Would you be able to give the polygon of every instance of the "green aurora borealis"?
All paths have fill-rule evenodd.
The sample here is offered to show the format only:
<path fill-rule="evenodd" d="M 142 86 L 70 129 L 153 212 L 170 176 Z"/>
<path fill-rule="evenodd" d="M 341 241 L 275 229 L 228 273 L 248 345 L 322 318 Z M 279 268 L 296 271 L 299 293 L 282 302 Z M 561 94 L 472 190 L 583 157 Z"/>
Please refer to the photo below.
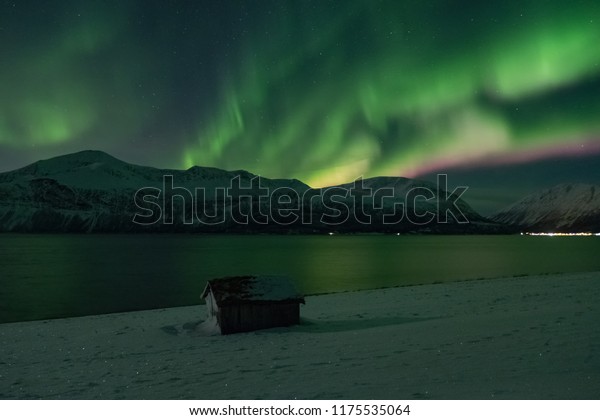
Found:
<path fill-rule="evenodd" d="M 476 165 L 486 162 L 534 161 L 542 156 L 599 153 L 600 138 L 600 3 L 593 1 L 386 1 L 346 1 L 186 2 L 182 1 L 58 2 L 2 1 L 0 7 L 0 172 L 35 160 L 84 149 L 100 149 L 131 162 L 161 167 L 185 168 L 195 165 L 247 170 L 269 177 L 296 177 L 314 186 L 350 181 L 359 176 L 392 175 L 414 176 L 456 165 Z"/>

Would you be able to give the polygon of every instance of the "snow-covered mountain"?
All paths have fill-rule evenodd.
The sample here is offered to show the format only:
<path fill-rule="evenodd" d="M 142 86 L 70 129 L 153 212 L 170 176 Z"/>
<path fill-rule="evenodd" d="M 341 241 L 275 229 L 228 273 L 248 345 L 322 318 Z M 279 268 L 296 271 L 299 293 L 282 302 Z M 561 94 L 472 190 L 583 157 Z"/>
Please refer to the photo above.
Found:
<path fill-rule="evenodd" d="M 151 230 L 168 231 L 177 230 L 177 220 L 170 226 L 139 226 L 132 222 L 134 215 L 140 211 L 134 200 L 135 192 L 142 188 L 164 189 L 164 176 L 173 176 L 173 186 L 182 187 L 192 192 L 197 188 L 205 188 L 207 201 L 214 199 L 214 192 L 231 186 L 232 179 L 238 176 L 241 187 L 249 187 L 251 180 L 257 176 L 245 171 L 227 171 L 215 168 L 193 166 L 187 170 L 166 170 L 126 163 L 100 151 L 84 151 L 37 162 L 20 169 L 0 174 L 0 231 L 19 231 L 98 232 Z M 297 180 L 268 179 L 260 177 L 261 186 L 272 190 L 283 186 L 302 192 L 310 187 Z M 174 200 L 174 206 L 182 206 L 181 202 Z M 177 207 L 175 213 L 181 208 Z"/>
<path fill-rule="evenodd" d="M 600 232 L 600 186 L 581 184 L 561 184 L 552 188 L 529 195 L 520 201 L 504 209 L 492 217 L 494 221 L 532 232 Z"/>
<path fill-rule="evenodd" d="M 452 232 L 461 233 L 482 231 L 495 232 L 499 227 L 491 224 L 477 213 L 463 200 L 440 188 L 434 183 L 402 177 L 389 177 L 383 176 L 358 180 L 354 182 L 320 189 L 324 195 L 347 191 L 347 196 L 343 199 L 339 200 L 348 206 L 353 225 L 353 230 L 357 231 L 370 230 L 368 225 L 360 222 L 366 215 L 370 216 L 371 224 L 379 225 L 382 231 L 413 231 Z M 397 223 L 389 223 L 396 219 L 402 219 Z M 365 197 L 360 197 L 361 190 Z"/>
<path fill-rule="evenodd" d="M 446 191 L 443 187 L 431 182 L 401 177 L 382 177 L 364 179 L 362 183 L 363 187 L 372 191 L 375 196 L 375 200 L 378 201 L 376 192 L 380 192 L 382 196 L 387 189 L 393 191 L 393 195 L 390 197 L 386 195 L 383 201 L 385 207 L 395 204 L 402 198 L 407 199 L 406 207 L 418 207 L 415 211 L 420 212 L 425 210 L 433 212 L 450 210 L 453 199 L 452 191 Z M 480 221 L 484 219 L 476 212 L 463 199 L 456 199 L 456 207 L 466 218 L 472 221 Z M 356 185 L 356 183 L 349 183 L 337 186 L 343 188 L 350 188 Z"/>
<path fill-rule="evenodd" d="M 0 174 L 0 183 L 26 183 L 36 179 L 49 178 L 72 188 L 93 190 L 108 191 L 127 189 L 138 189 L 142 187 L 162 187 L 163 175 L 172 175 L 177 186 L 193 189 L 200 184 L 208 189 L 220 187 L 228 187 L 232 178 L 238 175 L 244 182 L 257 176 L 246 171 L 228 171 L 216 168 L 194 166 L 186 170 L 162 169 L 126 163 L 102 151 L 83 151 L 80 152 L 39 161 L 20 169 Z M 262 185 L 271 188 L 283 186 L 291 186 L 300 190 L 310 188 L 298 180 L 274 180 L 266 178 L 261 178 Z"/>
<path fill-rule="evenodd" d="M 37 162 L 20 169 L 0 174 L 0 232 L 154 232 L 203 231 L 262 232 L 339 230 L 344 231 L 471 231 L 478 229 L 497 229 L 497 225 L 489 223 L 475 212 L 462 200 L 451 197 L 433 184 L 405 178 L 383 177 L 364 180 L 363 186 L 378 191 L 387 188 L 387 196 L 373 196 L 364 200 L 364 209 L 372 218 L 369 224 L 357 222 L 355 216 L 357 210 L 350 193 L 352 184 L 348 184 L 320 189 L 313 189 L 298 180 L 260 178 L 260 190 L 249 188 L 258 186 L 255 175 L 245 171 L 230 171 L 214 168 L 195 166 L 186 170 L 160 169 L 126 163 L 101 151 L 85 151 Z M 426 223 L 405 217 L 392 225 L 383 222 L 383 215 L 403 207 L 409 214 L 437 216 Z M 151 223 L 132 223 L 136 214 L 147 215 L 150 209 L 158 210 L 161 204 L 163 213 L 172 207 L 174 216 L 167 224 L 162 217 Z M 275 223 L 269 218 L 256 218 L 245 223 L 239 223 L 240 217 L 251 209 L 257 214 L 272 215 L 274 209 L 283 211 L 284 216 Z M 438 223 L 438 215 L 443 215 L 458 208 L 470 223 L 458 224 L 451 216 L 448 223 Z M 232 179 L 243 189 L 230 195 L 236 199 L 223 199 L 224 191 L 232 185 Z M 425 189 L 432 191 L 433 197 L 410 196 L 406 199 L 407 192 L 413 190 L 417 193 Z M 323 215 L 335 213 L 334 208 L 342 211 L 342 217 L 323 219 Z M 247 196 L 255 197 L 266 192 L 272 198 L 250 201 Z M 143 199 L 135 193 L 141 189 L 150 193 L 150 199 Z M 193 193 L 202 188 L 205 199 L 200 202 Z M 165 177 L 172 177 L 173 191 L 165 187 Z M 299 215 L 303 212 L 312 216 L 294 218 L 286 208 Z M 225 214 L 223 223 L 216 222 L 220 213 Z M 177 195 L 189 196 L 182 188 L 190 192 L 188 201 Z M 311 199 L 316 196 L 326 199 Z"/>

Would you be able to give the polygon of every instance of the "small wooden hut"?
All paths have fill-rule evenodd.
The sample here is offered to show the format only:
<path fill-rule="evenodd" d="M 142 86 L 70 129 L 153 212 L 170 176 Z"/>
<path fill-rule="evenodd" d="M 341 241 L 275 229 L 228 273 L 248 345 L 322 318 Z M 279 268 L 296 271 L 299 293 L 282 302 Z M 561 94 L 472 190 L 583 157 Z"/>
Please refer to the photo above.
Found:
<path fill-rule="evenodd" d="M 206 302 L 208 314 L 208 322 L 214 323 L 219 329 L 221 334 L 229 334 L 298 324 L 300 317 L 300 303 L 305 303 L 303 296 L 298 293 L 289 277 L 268 275 L 254 276 L 244 276 L 228 277 L 209 280 L 201 296 Z"/>

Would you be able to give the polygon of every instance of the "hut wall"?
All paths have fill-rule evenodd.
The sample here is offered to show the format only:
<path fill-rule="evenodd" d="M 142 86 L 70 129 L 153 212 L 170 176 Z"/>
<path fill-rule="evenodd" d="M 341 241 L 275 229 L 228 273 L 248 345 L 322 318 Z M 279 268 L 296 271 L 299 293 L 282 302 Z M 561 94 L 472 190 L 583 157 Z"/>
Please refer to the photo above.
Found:
<path fill-rule="evenodd" d="M 227 306 L 219 308 L 219 314 L 218 319 L 222 334 L 229 334 L 239 332 L 246 332 L 261 329 L 293 325 L 299 323 L 299 303 L 283 303 L 261 304 L 244 303 L 243 304 Z"/>
<path fill-rule="evenodd" d="M 206 297 L 205 298 L 207 311 L 207 315 L 209 318 L 216 317 L 218 313 L 218 307 L 215 301 L 214 297 L 212 293 L 208 293 Z"/>

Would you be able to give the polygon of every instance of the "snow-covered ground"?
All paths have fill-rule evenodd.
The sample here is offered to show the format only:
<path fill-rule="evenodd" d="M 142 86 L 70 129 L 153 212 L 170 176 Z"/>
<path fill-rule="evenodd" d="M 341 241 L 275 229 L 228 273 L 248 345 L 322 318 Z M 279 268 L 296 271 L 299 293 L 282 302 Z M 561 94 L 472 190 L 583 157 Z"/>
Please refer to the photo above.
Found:
<path fill-rule="evenodd" d="M 511 278 L 406 287 L 308 297 L 302 311 L 303 325 L 228 336 L 205 336 L 197 325 L 205 316 L 205 307 L 201 306 L 0 325 L 0 397 L 6 399 L 28 398 L 93 399 L 364 399 L 547 398 L 558 399 L 600 399 L 600 272 L 592 273 Z"/>

